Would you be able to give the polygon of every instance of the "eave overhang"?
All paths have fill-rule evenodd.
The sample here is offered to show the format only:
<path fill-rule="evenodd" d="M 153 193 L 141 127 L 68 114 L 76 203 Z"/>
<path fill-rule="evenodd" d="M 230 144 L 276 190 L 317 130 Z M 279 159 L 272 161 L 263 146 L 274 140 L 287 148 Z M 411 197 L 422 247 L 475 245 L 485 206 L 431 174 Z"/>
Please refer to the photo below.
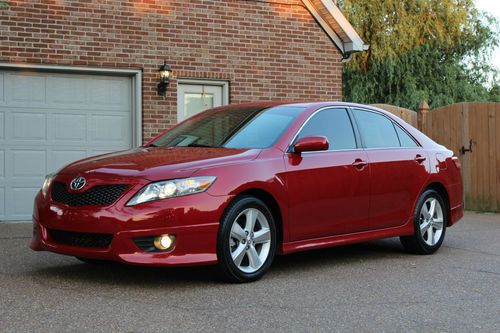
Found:
<path fill-rule="evenodd" d="M 353 53 L 368 50 L 369 45 L 365 44 L 364 42 L 340 10 L 333 0 L 302 0 L 304 4 L 317 21 L 342 53 L 344 58 L 348 58 Z"/>

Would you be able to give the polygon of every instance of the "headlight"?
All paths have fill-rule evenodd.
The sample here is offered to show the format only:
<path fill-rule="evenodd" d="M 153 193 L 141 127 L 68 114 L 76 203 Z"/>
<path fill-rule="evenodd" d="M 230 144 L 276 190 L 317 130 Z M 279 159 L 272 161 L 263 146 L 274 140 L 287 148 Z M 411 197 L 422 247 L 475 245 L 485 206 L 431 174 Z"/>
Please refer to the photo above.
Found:
<path fill-rule="evenodd" d="M 170 198 L 203 192 L 209 188 L 212 183 L 216 180 L 216 177 L 210 176 L 205 176 L 203 177 L 195 177 L 183 179 L 178 179 L 151 183 L 142 188 L 127 204 L 127 206 L 131 206 L 150 201 Z"/>
<path fill-rule="evenodd" d="M 46 176 L 44 182 L 41 189 L 42 193 L 46 198 L 48 191 L 48 190 L 53 180 L 56 176 L 56 174 L 49 174 L 47 175 Z"/>

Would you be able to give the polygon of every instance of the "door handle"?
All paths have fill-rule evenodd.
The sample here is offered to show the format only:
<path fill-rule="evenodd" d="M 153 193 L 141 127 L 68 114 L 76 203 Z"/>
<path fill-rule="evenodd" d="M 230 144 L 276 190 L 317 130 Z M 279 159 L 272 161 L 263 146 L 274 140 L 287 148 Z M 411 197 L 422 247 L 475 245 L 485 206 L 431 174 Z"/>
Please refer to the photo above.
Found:
<path fill-rule="evenodd" d="M 361 170 L 368 165 L 368 162 L 364 161 L 360 159 L 356 159 L 352 164 L 357 170 Z"/>
<path fill-rule="evenodd" d="M 415 159 L 414 159 L 417 163 L 422 164 L 426 159 L 426 157 L 420 155 L 416 155 Z"/>

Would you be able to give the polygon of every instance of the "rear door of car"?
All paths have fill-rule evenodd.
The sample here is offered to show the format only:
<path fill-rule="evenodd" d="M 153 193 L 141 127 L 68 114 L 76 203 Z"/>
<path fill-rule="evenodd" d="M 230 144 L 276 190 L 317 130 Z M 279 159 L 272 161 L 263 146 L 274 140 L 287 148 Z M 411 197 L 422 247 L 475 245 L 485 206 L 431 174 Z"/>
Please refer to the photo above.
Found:
<path fill-rule="evenodd" d="M 370 229 L 379 229 L 399 226 L 405 223 L 412 215 L 413 206 L 420 191 L 428 176 L 428 156 L 424 149 L 399 125 L 384 114 L 359 108 L 352 108 L 353 113 L 370 166 Z"/>
<path fill-rule="evenodd" d="M 332 235 L 349 233 L 366 229 L 369 224 L 368 214 L 369 204 L 369 167 L 366 163 L 367 158 L 366 153 L 359 145 L 359 138 L 355 134 L 347 108 L 328 108 L 318 111 L 310 117 L 299 131 L 294 142 L 299 138 L 307 136 L 324 136 L 328 138 L 330 146 L 328 151 L 306 152 L 299 154 L 290 152 L 285 155 L 286 172 L 285 177 L 288 188 L 290 221 L 290 235 L 292 240 L 298 240 L 316 238 Z"/>

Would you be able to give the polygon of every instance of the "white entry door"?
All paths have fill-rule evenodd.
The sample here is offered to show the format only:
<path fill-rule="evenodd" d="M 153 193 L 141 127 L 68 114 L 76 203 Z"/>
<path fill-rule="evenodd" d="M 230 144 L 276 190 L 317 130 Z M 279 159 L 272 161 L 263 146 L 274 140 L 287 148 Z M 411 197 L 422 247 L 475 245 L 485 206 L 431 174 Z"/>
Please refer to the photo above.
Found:
<path fill-rule="evenodd" d="M 223 105 L 228 104 L 228 83 L 221 81 L 186 80 L 178 80 L 178 93 L 177 97 L 178 107 L 178 115 L 177 120 L 180 122 L 202 111 Z"/>

